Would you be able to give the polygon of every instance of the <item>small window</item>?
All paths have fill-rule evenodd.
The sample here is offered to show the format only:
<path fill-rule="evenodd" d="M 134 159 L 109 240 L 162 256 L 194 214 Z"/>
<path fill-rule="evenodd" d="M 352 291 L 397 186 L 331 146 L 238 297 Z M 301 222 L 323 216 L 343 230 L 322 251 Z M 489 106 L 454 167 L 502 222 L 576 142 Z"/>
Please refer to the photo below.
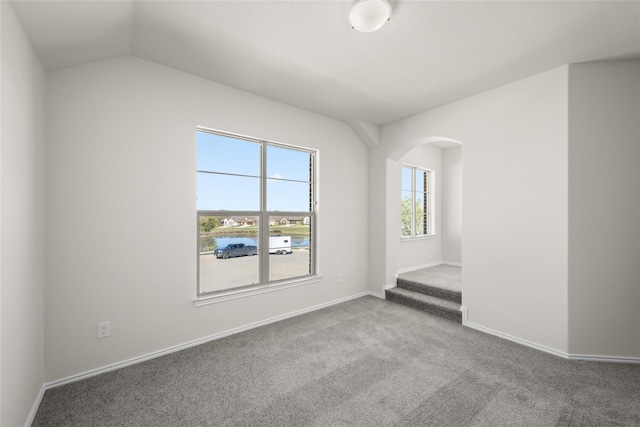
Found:
<path fill-rule="evenodd" d="M 401 232 L 402 237 L 410 237 L 430 235 L 434 234 L 432 207 L 432 201 L 433 193 L 432 188 L 433 172 L 429 170 L 413 166 L 402 165 L 401 192 Z"/>
<path fill-rule="evenodd" d="M 198 295 L 205 297 L 231 291 L 250 290 L 303 279 L 315 275 L 315 181 L 315 151 L 268 141 L 257 140 L 225 133 L 197 130 Z"/>

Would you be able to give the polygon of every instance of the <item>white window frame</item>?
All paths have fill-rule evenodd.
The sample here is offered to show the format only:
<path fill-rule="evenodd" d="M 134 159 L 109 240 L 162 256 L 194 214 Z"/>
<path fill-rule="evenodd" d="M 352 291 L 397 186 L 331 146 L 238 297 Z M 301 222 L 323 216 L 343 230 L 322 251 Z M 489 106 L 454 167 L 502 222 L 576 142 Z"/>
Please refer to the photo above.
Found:
<path fill-rule="evenodd" d="M 401 240 L 411 240 L 425 238 L 430 238 L 436 236 L 435 229 L 434 207 L 435 203 L 435 172 L 430 169 L 405 163 L 401 163 L 401 177 L 402 175 L 402 169 L 406 168 L 411 170 L 411 235 L 402 235 L 402 207 L 400 208 L 401 224 Z M 416 234 L 416 171 L 421 171 L 426 173 L 427 177 L 427 193 L 425 197 L 425 202 L 424 215 L 426 219 L 422 218 L 427 229 L 427 233 L 423 234 Z M 401 203 L 403 199 L 402 177 L 400 181 Z"/>
<path fill-rule="evenodd" d="M 197 131 L 219 135 L 224 137 L 259 143 L 261 160 L 260 173 L 260 211 L 204 210 L 196 210 L 197 244 L 196 256 L 197 260 L 197 284 L 195 305 L 200 306 L 278 290 L 319 282 L 321 277 L 318 273 L 318 244 L 317 234 L 318 224 L 317 207 L 318 203 L 317 194 L 317 186 L 318 150 L 287 144 L 265 139 L 197 126 Z M 247 216 L 258 217 L 258 235 L 259 247 L 268 249 L 259 251 L 258 257 L 259 269 L 259 283 L 216 291 L 200 292 L 200 240 L 199 236 L 200 228 L 199 224 L 201 216 Z M 268 211 L 266 194 L 267 182 L 266 170 L 267 166 L 266 150 L 268 146 L 273 146 L 310 153 L 312 160 L 310 175 L 311 188 L 310 193 L 310 211 Z M 279 280 L 269 281 L 269 218 L 277 216 L 309 217 L 310 233 L 310 273 L 306 275 Z"/>

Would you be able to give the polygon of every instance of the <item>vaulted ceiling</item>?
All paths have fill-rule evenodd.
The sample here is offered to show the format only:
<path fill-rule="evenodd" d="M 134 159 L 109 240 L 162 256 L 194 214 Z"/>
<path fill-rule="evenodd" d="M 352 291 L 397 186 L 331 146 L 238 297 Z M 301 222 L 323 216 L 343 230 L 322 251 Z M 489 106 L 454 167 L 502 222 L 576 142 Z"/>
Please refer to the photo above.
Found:
<path fill-rule="evenodd" d="M 361 122 L 382 125 L 505 84 L 566 64 L 603 60 L 640 58 L 640 1 L 417 1 L 391 0 L 393 14 L 390 22 L 375 33 L 361 33 L 351 29 L 347 17 L 352 1 L 239 1 L 77 1 L 13 1 L 12 5 L 45 68 L 55 70 L 123 55 L 132 55 L 350 123 Z"/>

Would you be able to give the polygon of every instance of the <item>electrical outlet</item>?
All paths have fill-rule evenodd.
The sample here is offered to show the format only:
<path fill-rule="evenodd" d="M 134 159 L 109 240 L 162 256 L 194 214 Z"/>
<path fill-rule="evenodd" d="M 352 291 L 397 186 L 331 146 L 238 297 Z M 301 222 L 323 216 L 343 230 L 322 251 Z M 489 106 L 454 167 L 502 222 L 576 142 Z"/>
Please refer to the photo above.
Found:
<path fill-rule="evenodd" d="M 110 335 L 110 322 L 106 321 L 108 322 L 104 322 L 98 323 L 97 328 L 97 339 L 109 337 Z"/>

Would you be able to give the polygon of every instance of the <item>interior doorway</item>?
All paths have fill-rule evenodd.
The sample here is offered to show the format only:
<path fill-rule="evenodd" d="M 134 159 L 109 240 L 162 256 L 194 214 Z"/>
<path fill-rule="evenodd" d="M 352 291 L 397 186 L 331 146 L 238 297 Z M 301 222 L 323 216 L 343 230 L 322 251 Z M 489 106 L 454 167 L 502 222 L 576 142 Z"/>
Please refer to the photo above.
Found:
<path fill-rule="evenodd" d="M 396 282 L 399 275 L 406 275 L 415 270 L 417 277 L 428 277 L 433 275 L 418 273 L 432 267 L 442 265 L 455 267 L 460 271 L 458 283 L 443 286 L 457 286 L 462 292 L 462 228 L 463 154 L 463 146 L 460 142 L 445 138 L 426 138 L 407 145 L 404 152 L 397 152 L 387 160 L 387 245 L 388 267 L 392 267 Z M 431 213 L 433 226 L 431 233 L 409 235 L 403 228 L 403 217 L 406 203 L 407 185 L 402 183 L 408 180 L 402 176 L 409 170 L 409 164 L 419 170 L 429 171 L 432 189 Z M 422 216 L 423 211 L 417 209 Z"/>

